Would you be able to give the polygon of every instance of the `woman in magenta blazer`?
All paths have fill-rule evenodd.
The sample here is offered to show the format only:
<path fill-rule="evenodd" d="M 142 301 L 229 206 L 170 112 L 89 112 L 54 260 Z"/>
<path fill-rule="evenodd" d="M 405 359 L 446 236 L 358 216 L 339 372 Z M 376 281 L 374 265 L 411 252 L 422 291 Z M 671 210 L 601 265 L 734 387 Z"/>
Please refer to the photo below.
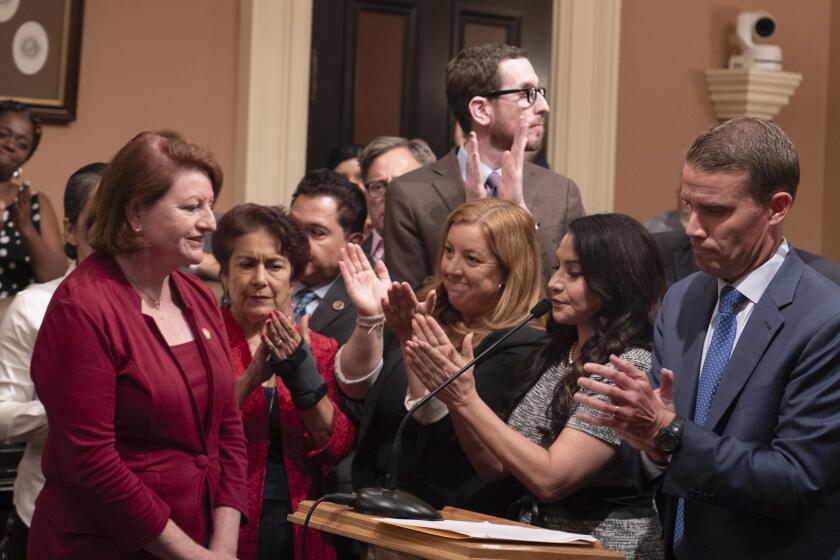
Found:
<path fill-rule="evenodd" d="M 222 184 L 222 172 L 210 153 L 179 139 L 143 132 L 121 149 L 108 166 L 96 197 L 89 239 L 95 250 L 58 288 L 47 311 L 33 354 L 31 374 L 51 424 L 43 456 L 45 487 L 37 499 L 29 539 L 29 558 L 144 558 L 235 559 L 241 513 L 246 511 L 246 451 L 224 325 L 212 293 L 193 277 L 176 269 L 202 260 L 202 237 L 216 228 L 211 208 Z"/>

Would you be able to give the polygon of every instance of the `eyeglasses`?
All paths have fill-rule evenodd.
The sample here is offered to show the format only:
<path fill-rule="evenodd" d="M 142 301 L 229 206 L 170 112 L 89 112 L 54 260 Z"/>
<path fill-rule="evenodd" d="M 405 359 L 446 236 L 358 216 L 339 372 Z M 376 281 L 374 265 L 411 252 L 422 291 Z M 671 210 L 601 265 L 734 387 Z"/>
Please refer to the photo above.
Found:
<path fill-rule="evenodd" d="M 388 182 L 383 180 L 377 180 L 366 184 L 365 187 L 370 196 L 377 198 L 385 197 L 385 193 Z"/>
<path fill-rule="evenodd" d="M 524 88 L 497 90 L 482 95 L 482 97 L 493 98 L 503 95 L 517 93 L 524 93 L 529 107 L 533 106 L 537 100 L 537 96 L 538 94 L 545 98 L 548 90 L 544 87 L 537 87 L 532 85 Z"/>

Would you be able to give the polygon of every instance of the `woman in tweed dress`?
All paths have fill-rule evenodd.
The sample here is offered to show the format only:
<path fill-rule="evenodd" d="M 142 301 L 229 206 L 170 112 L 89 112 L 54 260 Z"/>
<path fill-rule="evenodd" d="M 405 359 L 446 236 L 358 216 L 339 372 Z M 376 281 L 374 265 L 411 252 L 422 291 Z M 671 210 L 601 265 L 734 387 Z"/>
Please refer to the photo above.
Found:
<path fill-rule="evenodd" d="M 620 440 L 612 430 L 584 424 L 574 416 L 579 412 L 598 413 L 578 405 L 572 398 L 586 362 L 607 363 L 611 354 L 618 355 L 642 369 L 649 369 L 653 321 L 665 287 L 663 265 L 655 242 L 637 220 L 616 213 L 581 217 L 572 222 L 556 253 L 556 270 L 548 284 L 553 310 L 545 339 L 518 372 L 519 382 L 506 423 L 485 406 L 474 390 L 474 379 L 470 371 L 439 395 L 450 411 L 461 445 L 480 474 L 488 480 L 513 475 L 531 492 L 522 501 L 520 519 L 564 531 L 592 534 L 611 549 L 624 553 L 627 558 L 646 559 L 663 558 L 659 524 L 650 493 L 640 492 L 619 459 Z M 438 329 L 432 318 L 415 318 L 416 337 L 408 345 L 409 360 L 427 387 L 434 387 L 473 356 L 467 343 L 462 355 L 445 355 L 434 348 Z"/>

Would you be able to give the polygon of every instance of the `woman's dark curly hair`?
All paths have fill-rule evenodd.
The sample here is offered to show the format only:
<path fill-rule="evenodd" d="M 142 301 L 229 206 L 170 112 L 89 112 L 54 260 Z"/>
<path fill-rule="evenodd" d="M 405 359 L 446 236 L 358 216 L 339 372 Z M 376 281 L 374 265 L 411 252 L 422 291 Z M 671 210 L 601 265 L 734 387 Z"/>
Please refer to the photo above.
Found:
<path fill-rule="evenodd" d="M 35 152 L 40 142 L 42 134 L 41 120 L 37 114 L 27 105 L 11 99 L 0 101 L 0 115 L 8 112 L 17 113 L 21 113 L 30 121 L 33 131 L 33 138 L 26 160 L 30 159 Z"/>
<path fill-rule="evenodd" d="M 577 389 L 577 379 L 584 374 L 582 367 L 586 362 L 607 363 L 611 354 L 619 355 L 631 346 L 651 349 L 655 316 L 666 288 L 665 274 L 661 254 L 655 241 L 639 222 L 628 216 L 620 214 L 596 214 L 575 219 L 570 223 L 568 231 L 588 290 L 598 298 L 602 306 L 592 318 L 591 333 L 580 349 L 580 355 L 574 363 L 574 374 L 566 376 L 556 387 L 552 400 L 546 411 L 552 425 L 552 433 L 558 433 L 567 420 L 573 405 L 572 396 Z M 571 348 L 577 341 L 577 329 L 575 325 L 563 325 L 549 319 L 546 335 L 538 349 L 521 369 L 509 410 L 520 400 L 548 368 L 567 359 Z"/>
<path fill-rule="evenodd" d="M 222 274 L 227 274 L 231 257 L 236 240 L 243 235 L 260 230 L 265 231 L 277 241 L 280 246 L 280 253 L 289 259 L 292 269 L 291 281 L 304 270 L 309 258 L 309 241 L 298 221 L 291 217 L 285 208 L 278 206 L 267 206 L 250 203 L 245 203 L 232 208 L 219 219 L 216 231 L 212 234 L 212 252 L 220 265 Z"/>

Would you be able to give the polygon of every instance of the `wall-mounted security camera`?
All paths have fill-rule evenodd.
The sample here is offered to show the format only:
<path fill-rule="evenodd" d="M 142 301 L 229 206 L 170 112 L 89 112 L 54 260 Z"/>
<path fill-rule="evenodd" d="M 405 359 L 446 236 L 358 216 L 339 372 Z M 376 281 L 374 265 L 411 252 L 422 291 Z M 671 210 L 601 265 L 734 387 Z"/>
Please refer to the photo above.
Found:
<path fill-rule="evenodd" d="M 729 69 L 756 69 L 782 71 L 782 52 L 779 46 L 763 44 L 755 44 L 753 39 L 766 39 L 773 35 L 777 27 L 775 19 L 767 12 L 760 11 L 740 13 L 737 19 L 736 32 L 738 42 L 741 50 L 740 54 L 730 56 L 729 63 Z"/>

